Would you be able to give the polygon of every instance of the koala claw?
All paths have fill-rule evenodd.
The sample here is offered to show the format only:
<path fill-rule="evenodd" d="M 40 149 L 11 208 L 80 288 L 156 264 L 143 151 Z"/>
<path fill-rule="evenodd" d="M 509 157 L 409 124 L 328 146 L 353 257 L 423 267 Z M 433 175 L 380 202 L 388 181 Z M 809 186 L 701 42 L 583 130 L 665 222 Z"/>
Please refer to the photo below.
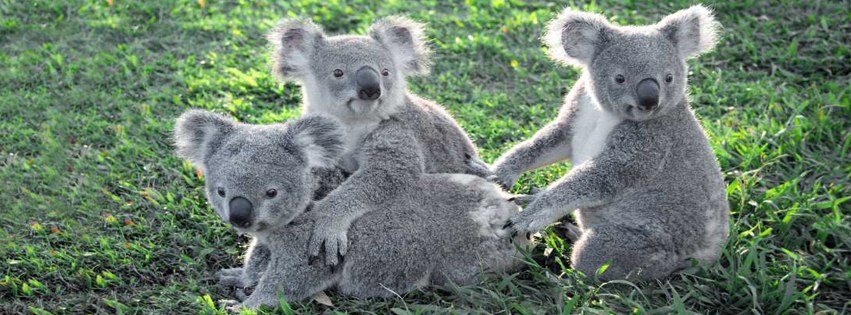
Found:
<path fill-rule="evenodd" d="M 513 222 L 510 220 L 501 228 L 506 229 L 513 229 Z M 511 199 L 508 200 L 511 201 Z"/>
<path fill-rule="evenodd" d="M 342 229 L 327 227 L 319 227 L 315 231 L 309 243 L 308 254 L 309 257 L 308 264 L 312 265 L 315 261 L 319 259 L 319 256 L 324 254 L 325 262 L 329 267 L 333 267 L 342 261 L 342 257 L 346 254 L 347 248 L 347 237 L 345 231 L 341 232 Z"/>

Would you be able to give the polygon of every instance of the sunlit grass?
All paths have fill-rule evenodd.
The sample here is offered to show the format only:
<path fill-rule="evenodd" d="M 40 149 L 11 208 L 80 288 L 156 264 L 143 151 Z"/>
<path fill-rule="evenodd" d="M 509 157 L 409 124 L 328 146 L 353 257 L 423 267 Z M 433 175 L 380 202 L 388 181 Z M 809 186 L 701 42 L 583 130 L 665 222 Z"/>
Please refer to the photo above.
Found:
<path fill-rule="evenodd" d="M 567 3 L 504 0 L 451 2 L 433 1 L 254 1 L 32 1 L 0 0 L 0 273 L 0 314 L 76 314 L 223 313 L 217 301 L 232 298 L 232 293 L 215 285 L 213 271 L 238 264 L 246 242 L 215 217 L 206 204 L 200 174 L 174 155 L 170 139 L 173 120 L 187 108 L 207 108 L 252 123 L 271 123 L 299 116 L 301 96 L 297 86 L 275 82 L 268 71 L 265 32 L 282 16 L 307 15 L 333 33 L 363 33 L 375 18 L 403 13 L 425 22 L 434 53 L 432 74 L 411 80 L 410 90 L 443 104 L 470 134 L 488 162 L 550 121 L 580 72 L 549 62 L 539 39 L 545 23 Z M 489 276 L 480 286 L 416 291 L 395 299 L 358 300 L 331 294 L 334 309 L 317 303 L 289 303 L 269 313 L 289 313 L 466 314 L 624 314 L 849 314 L 851 291 L 851 122 L 851 4 L 847 1 L 709 1 L 725 29 L 717 51 L 689 62 L 692 106 L 707 132 L 724 173 L 733 214 L 731 236 L 718 264 L 708 269 L 693 268 L 666 281 L 600 283 L 578 275 L 568 267 L 570 244 L 558 237 L 558 229 L 548 230 L 520 273 Z M 604 0 L 576 8 L 603 13 L 619 24 L 649 23 L 693 3 Z M 544 186 L 570 170 L 565 163 L 523 175 L 515 192 Z"/>

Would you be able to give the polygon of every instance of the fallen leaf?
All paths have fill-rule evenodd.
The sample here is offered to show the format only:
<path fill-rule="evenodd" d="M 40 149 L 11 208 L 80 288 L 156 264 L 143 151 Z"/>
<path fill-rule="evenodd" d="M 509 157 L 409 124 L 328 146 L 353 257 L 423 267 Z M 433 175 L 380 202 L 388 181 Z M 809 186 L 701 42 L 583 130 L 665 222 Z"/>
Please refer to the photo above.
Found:
<path fill-rule="evenodd" d="M 313 300 L 320 304 L 325 305 L 329 307 L 334 307 L 334 305 L 328 296 L 324 291 L 319 292 L 313 296 Z"/>

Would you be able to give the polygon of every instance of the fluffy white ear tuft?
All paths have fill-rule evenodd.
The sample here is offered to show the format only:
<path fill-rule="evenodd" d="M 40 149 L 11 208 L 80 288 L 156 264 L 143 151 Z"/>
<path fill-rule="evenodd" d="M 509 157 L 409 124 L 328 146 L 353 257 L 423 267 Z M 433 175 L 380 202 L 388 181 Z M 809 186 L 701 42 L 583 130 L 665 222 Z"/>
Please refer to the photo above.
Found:
<path fill-rule="evenodd" d="M 681 10 L 666 17 L 657 24 L 660 31 L 668 37 L 676 46 L 681 58 L 685 59 L 693 57 L 710 50 L 714 48 L 718 40 L 718 35 L 720 24 L 716 22 L 712 13 L 709 9 L 701 5 L 696 5 L 687 9 Z"/>
<path fill-rule="evenodd" d="M 607 32 L 612 30 L 611 24 L 601 15 L 593 13 L 572 10 L 571 8 L 565 8 L 559 16 L 548 24 L 546 32 L 542 40 L 548 47 L 550 57 L 554 60 L 577 66 L 585 66 L 590 64 L 594 57 L 601 49 L 606 40 Z"/>
<path fill-rule="evenodd" d="M 335 166 L 339 158 L 343 151 L 343 131 L 341 125 L 336 119 L 329 116 L 321 115 L 306 115 L 299 119 L 288 124 L 288 129 L 287 134 L 297 146 L 304 150 L 305 158 L 309 167 L 320 167 L 325 168 Z"/>
<path fill-rule="evenodd" d="M 237 124 L 229 118 L 215 113 L 203 110 L 194 109 L 186 112 L 179 117 L 176 122 L 174 128 L 174 138 L 178 156 L 185 159 L 204 172 L 206 171 L 206 158 L 214 153 L 221 145 Z"/>
<path fill-rule="evenodd" d="M 368 31 L 369 36 L 381 43 L 390 51 L 406 76 L 424 74 L 428 73 L 430 65 L 430 50 L 425 41 L 424 30 L 423 24 L 401 16 L 382 19 L 371 25 Z"/>
<path fill-rule="evenodd" d="M 271 52 L 271 66 L 273 74 L 280 80 L 296 79 L 301 78 L 307 73 L 310 59 L 316 44 L 325 38 L 324 32 L 320 26 L 307 19 L 299 18 L 284 19 L 266 35 L 269 43 Z"/>

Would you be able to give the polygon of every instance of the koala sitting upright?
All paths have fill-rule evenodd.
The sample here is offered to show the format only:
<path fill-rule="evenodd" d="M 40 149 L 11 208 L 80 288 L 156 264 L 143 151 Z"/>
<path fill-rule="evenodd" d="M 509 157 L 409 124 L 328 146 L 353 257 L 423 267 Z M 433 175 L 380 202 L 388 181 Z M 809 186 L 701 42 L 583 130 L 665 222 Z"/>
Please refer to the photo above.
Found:
<path fill-rule="evenodd" d="M 592 276 L 597 269 L 611 260 L 601 279 L 622 279 L 639 270 L 636 279 L 660 278 L 689 265 L 692 258 L 705 263 L 713 263 L 719 256 L 729 232 L 729 207 L 720 170 L 706 136 L 688 105 L 686 87 L 687 77 L 686 60 L 712 48 L 716 42 L 716 24 L 709 10 L 698 5 L 671 15 L 652 26 L 613 26 L 601 15 L 567 9 L 549 24 L 545 39 L 553 59 L 581 67 L 584 72 L 566 98 L 558 117 L 529 139 L 517 145 L 497 160 L 493 167 L 497 180 L 511 188 L 520 173 L 567 159 L 573 161 L 571 171 L 544 191 L 524 199 L 531 202 L 523 211 L 513 217 L 510 224 L 518 232 L 536 232 L 575 210 L 580 234 L 572 253 L 573 268 Z"/>
<path fill-rule="evenodd" d="M 308 248 L 311 255 L 317 259 L 324 244 L 325 262 L 330 265 L 338 264 L 338 256 L 347 253 L 347 232 L 352 221 L 398 195 L 424 173 L 461 173 L 483 176 L 488 174 L 488 167 L 477 158 L 476 149 L 466 134 L 440 106 L 407 92 L 406 77 L 428 72 L 428 49 L 424 43 L 422 25 L 407 19 L 398 17 L 381 20 L 370 27 L 367 35 L 326 36 L 319 26 L 307 20 L 292 19 L 284 21 L 267 36 L 272 47 L 273 73 L 281 79 L 294 79 L 303 86 L 304 114 L 327 114 L 340 120 L 344 126 L 344 150 L 341 165 L 354 174 L 315 207 L 325 218 L 319 220 Z"/>
<path fill-rule="evenodd" d="M 225 269 L 221 275 L 226 285 L 257 287 L 243 303 L 248 308 L 277 304 L 277 290 L 281 291 L 287 301 L 300 301 L 330 287 L 336 287 L 342 294 L 360 297 L 386 297 L 431 285 L 455 284 L 464 285 L 478 283 L 482 272 L 507 270 L 518 266 L 520 254 L 510 240 L 510 233 L 502 228 L 511 215 L 519 212 L 519 207 L 506 200 L 506 194 L 484 178 L 465 174 L 423 174 L 416 180 L 398 188 L 398 192 L 379 209 L 367 213 L 355 220 L 349 232 L 350 248 L 345 260 L 333 268 L 320 264 L 308 264 L 308 256 L 304 249 L 315 226 L 329 217 L 314 205 L 318 192 L 326 191 L 344 178 L 334 166 L 343 151 L 343 129 L 335 119 L 320 115 L 309 115 L 290 123 L 271 125 L 252 125 L 237 123 L 224 116 L 192 109 L 176 121 L 175 132 L 178 153 L 204 172 L 207 198 L 218 216 L 230 223 L 239 231 L 255 237 L 243 268 Z M 243 305 L 237 304 L 231 310 L 241 309 Z M 524 238 L 513 241 L 528 244 Z"/>

